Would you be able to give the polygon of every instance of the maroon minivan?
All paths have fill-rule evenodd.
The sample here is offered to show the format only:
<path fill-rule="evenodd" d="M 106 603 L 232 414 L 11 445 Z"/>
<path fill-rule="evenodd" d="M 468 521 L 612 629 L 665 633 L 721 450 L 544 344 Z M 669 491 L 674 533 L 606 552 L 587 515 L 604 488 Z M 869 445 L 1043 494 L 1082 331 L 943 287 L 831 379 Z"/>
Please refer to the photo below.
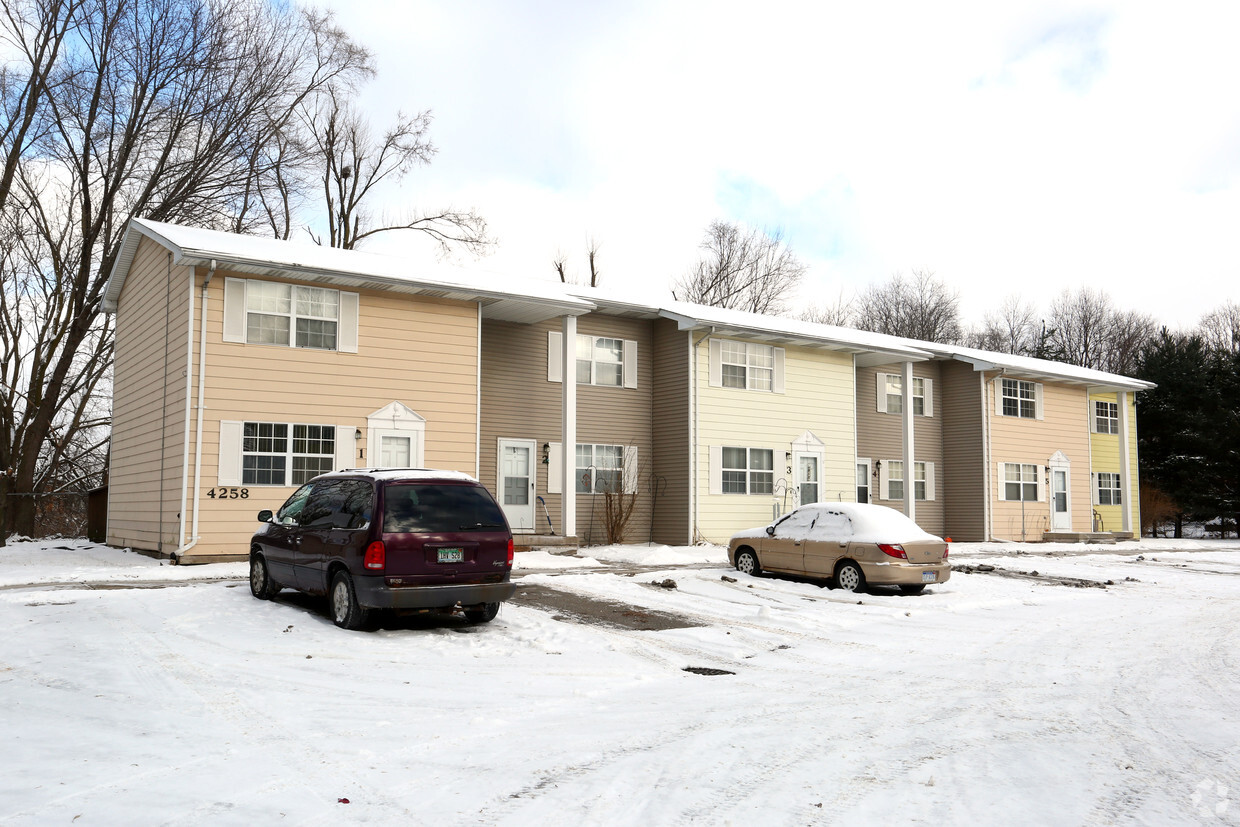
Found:
<path fill-rule="evenodd" d="M 374 610 L 398 610 L 454 612 L 459 608 L 472 623 L 486 623 L 497 615 L 500 603 L 515 594 L 510 578 L 513 559 L 513 538 L 503 512 L 489 492 L 473 478 L 462 473 L 421 469 L 374 469 L 321 474 L 298 489 L 277 512 L 259 511 L 258 520 L 264 524 L 253 536 L 250 553 L 250 587 L 255 598 L 270 599 L 285 587 L 329 597 L 330 613 L 336 625 L 350 629 L 366 628 Z"/>

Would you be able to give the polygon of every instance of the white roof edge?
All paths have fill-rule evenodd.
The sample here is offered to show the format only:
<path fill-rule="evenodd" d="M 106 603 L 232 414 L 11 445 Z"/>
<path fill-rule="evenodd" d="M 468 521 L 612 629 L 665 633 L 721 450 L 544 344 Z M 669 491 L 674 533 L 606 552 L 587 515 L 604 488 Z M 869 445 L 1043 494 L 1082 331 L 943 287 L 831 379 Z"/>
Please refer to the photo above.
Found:
<path fill-rule="evenodd" d="M 932 353 L 886 336 L 865 331 L 852 331 L 858 335 L 848 333 L 849 329 L 809 322 L 796 322 L 792 325 L 779 327 L 749 323 L 743 320 L 729 320 L 721 318 L 708 318 L 709 314 L 692 315 L 663 308 L 659 310 L 659 316 L 676 322 L 682 330 L 710 327 L 745 330 L 760 334 L 775 334 L 839 345 L 843 349 L 849 349 L 869 353 L 878 353 L 912 361 L 924 361 L 933 357 Z M 776 317 L 761 317 L 774 321 Z M 745 314 L 750 317 L 760 314 Z"/>
<path fill-rule="evenodd" d="M 977 371 L 1011 370 L 1017 373 L 1059 379 L 1069 382 L 1088 385 L 1091 391 L 1125 390 L 1140 391 L 1150 390 L 1157 387 L 1156 383 L 1088 368 L 1032 357 L 1016 357 L 1012 359 L 1004 359 L 1002 354 L 985 352 L 987 356 L 1000 357 L 992 359 L 968 354 L 942 352 L 951 359 L 969 364 Z"/>

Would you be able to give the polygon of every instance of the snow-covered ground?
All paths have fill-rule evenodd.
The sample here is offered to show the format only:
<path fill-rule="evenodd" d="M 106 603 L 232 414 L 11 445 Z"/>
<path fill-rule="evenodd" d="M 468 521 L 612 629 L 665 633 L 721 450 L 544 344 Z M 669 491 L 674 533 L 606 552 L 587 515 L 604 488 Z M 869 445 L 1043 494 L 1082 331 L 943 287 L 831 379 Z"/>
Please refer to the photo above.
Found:
<path fill-rule="evenodd" d="M 1240 542 L 1158 540 L 1105 548 L 1031 546 L 952 544 L 959 566 L 993 566 L 997 572 L 963 573 L 917 597 L 886 593 L 851 595 L 792 580 L 746 577 L 728 569 L 722 548 L 613 547 L 584 549 L 580 558 L 535 551 L 518 556 L 519 581 L 674 614 L 701 625 L 655 633 L 556 620 L 548 612 L 509 603 L 490 625 L 475 627 L 450 619 L 390 623 L 375 633 L 348 633 L 331 625 L 316 602 L 288 596 L 266 603 L 250 597 L 241 564 L 180 567 L 79 541 L 18 543 L 0 551 L 0 693 L 5 750 L 0 755 L 0 824 L 390 823 L 587 825 L 640 824 L 1097 824 L 1240 823 Z M 1056 576 L 1113 583 L 1105 588 L 1069 588 Z M 702 675 L 683 671 L 692 665 L 734 674 Z M 177 588 L 142 588 L 164 581 L 185 581 Z M 651 586 L 670 577 L 677 589 Z"/>

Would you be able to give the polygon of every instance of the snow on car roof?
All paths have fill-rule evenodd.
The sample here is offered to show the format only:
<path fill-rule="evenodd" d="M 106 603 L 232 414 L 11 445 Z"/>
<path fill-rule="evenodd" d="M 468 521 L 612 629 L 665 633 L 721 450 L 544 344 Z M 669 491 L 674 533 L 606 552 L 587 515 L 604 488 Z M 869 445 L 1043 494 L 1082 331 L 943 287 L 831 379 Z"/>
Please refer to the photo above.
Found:
<path fill-rule="evenodd" d="M 344 469 L 331 473 L 336 474 L 348 473 L 363 474 L 381 480 L 400 480 L 423 481 L 427 480 L 448 481 L 456 481 L 478 483 L 477 479 L 468 474 L 457 471 L 426 469 L 402 469 L 359 468 L 355 469 Z"/>
<path fill-rule="evenodd" d="M 901 512 L 886 506 L 852 503 L 818 503 L 800 507 L 830 513 L 838 513 L 848 517 L 852 524 L 852 539 L 864 542 L 897 542 L 928 539 L 941 539 L 926 532 L 912 520 Z"/>

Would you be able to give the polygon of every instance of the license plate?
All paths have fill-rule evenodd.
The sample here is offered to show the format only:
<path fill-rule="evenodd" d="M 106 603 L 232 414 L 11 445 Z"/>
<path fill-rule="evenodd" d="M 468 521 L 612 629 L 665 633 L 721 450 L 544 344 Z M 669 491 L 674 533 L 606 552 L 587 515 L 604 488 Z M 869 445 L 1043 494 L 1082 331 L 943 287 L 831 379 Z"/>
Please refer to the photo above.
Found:
<path fill-rule="evenodd" d="M 922 573 L 922 578 L 923 582 L 935 582 L 937 578 L 937 574 L 934 572 L 928 571 Z"/>
<path fill-rule="evenodd" d="M 459 548 L 438 549 L 438 563 L 458 563 L 463 562 L 463 549 Z"/>

